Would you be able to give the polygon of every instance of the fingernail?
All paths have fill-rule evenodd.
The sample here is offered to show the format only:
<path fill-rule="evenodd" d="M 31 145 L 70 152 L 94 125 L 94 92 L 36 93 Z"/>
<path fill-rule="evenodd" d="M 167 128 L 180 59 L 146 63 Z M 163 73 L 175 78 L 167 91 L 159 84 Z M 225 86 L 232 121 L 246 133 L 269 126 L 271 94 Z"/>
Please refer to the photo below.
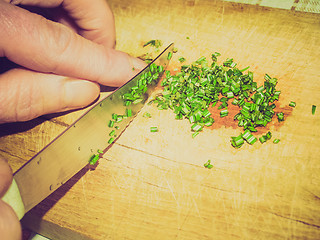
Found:
<path fill-rule="evenodd" d="M 141 59 L 135 58 L 131 56 L 130 55 L 130 60 L 132 64 L 133 69 L 139 71 L 140 71 L 148 65 L 143 61 Z"/>
<path fill-rule="evenodd" d="M 64 88 L 65 92 L 64 99 L 64 105 L 68 109 L 72 109 L 77 108 L 84 107 L 88 105 L 94 101 L 98 96 L 100 92 L 100 89 L 98 84 L 89 81 L 83 80 L 68 80 L 65 84 Z"/>

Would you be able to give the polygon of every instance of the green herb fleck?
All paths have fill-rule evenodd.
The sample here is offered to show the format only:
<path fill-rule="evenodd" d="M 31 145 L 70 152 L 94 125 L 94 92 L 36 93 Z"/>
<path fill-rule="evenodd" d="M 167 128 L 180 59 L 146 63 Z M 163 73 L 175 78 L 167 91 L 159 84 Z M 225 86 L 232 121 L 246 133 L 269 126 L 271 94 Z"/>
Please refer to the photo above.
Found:
<path fill-rule="evenodd" d="M 158 132 L 158 128 L 156 127 L 150 127 L 150 132 Z"/>
<path fill-rule="evenodd" d="M 213 168 L 213 165 L 211 164 L 211 160 L 208 160 L 204 165 L 204 167 L 209 169 Z"/>
<path fill-rule="evenodd" d="M 99 158 L 99 154 L 95 154 L 90 158 L 89 163 L 91 165 L 95 165 Z"/>
<path fill-rule="evenodd" d="M 180 63 L 182 63 L 186 61 L 187 60 L 183 57 L 181 57 L 178 59 Z"/>
<path fill-rule="evenodd" d="M 295 106 L 296 108 L 296 102 L 291 101 L 289 104 L 289 106 L 294 108 Z"/>
<path fill-rule="evenodd" d="M 274 139 L 273 143 L 276 144 L 280 142 L 280 139 Z"/>
<path fill-rule="evenodd" d="M 147 112 L 146 111 L 143 115 L 143 117 L 147 118 L 151 118 L 151 114 Z"/>
<path fill-rule="evenodd" d="M 315 115 L 316 107 L 316 105 L 312 105 L 312 115 Z"/>

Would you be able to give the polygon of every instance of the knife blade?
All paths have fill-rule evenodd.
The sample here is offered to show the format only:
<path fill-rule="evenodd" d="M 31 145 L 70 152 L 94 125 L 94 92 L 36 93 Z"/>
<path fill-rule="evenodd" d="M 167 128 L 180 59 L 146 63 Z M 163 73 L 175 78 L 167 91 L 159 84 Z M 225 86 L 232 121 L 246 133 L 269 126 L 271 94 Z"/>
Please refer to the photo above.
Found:
<path fill-rule="evenodd" d="M 154 89 L 156 84 L 149 86 L 142 102 L 128 106 L 124 105 L 123 95 L 128 92 L 136 85 L 143 74 L 148 74 L 153 63 L 166 69 L 171 57 L 173 50 L 173 42 L 156 58 L 138 74 L 125 84 L 110 95 L 104 98 L 77 120 L 19 169 L 14 175 L 14 180 L 10 188 L 2 199 L 12 206 L 20 219 L 30 210 L 57 189 L 88 164 L 90 157 L 100 149 L 107 150 L 110 145 L 107 138 L 108 134 L 108 123 L 112 117 L 113 113 L 123 114 L 129 107 L 132 112 L 132 117 L 124 119 L 118 123 L 117 136 L 119 136 L 141 109 L 151 93 Z M 154 81 L 157 82 L 161 79 L 161 75 Z"/>

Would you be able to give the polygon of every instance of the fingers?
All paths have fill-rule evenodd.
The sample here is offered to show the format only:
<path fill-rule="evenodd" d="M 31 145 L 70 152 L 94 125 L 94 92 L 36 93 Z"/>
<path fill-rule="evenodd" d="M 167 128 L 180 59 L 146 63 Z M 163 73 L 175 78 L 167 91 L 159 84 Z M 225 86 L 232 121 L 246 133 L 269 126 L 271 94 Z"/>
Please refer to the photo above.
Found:
<path fill-rule="evenodd" d="M 12 240 L 21 240 L 22 236 L 22 232 L 20 223 L 18 217 L 10 206 L 1 200 L 0 201 L 0 233 L 1 239 Z"/>
<path fill-rule="evenodd" d="M 86 38 L 110 48 L 114 48 L 115 46 L 116 36 L 114 18 L 113 14 L 106 1 L 107 0 L 97 0 L 93 1 L 81 0 L 64 0 L 62 6 L 70 15 L 74 19 L 76 23 L 81 29 L 79 33 Z"/>
<path fill-rule="evenodd" d="M 45 1 L 41 0 L 14 0 L 10 2 L 13 4 L 19 4 L 33 6 L 44 7 L 49 8 L 61 6 L 66 10 L 69 15 L 75 22 L 79 29 L 79 33 L 84 37 L 95 42 L 103 45 L 106 47 L 113 48 L 115 45 L 115 29 L 114 18 L 111 10 L 106 1 L 107 0 L 93 0 L 89 1 L 85 0 L 49 0 Z M 65 22 L 65 19 L 60 20 Z"/>
<path fill-rule="evenodd" d="M 16 240 L 21 239 L 21 227 L 18 218 L 15 213 L 9 205 L 0 200 L 0 233 L 1 239 Z M 12 181 L 12 173 L 11 169 L 5 160 L 0 157 L 0 198 L 3 196 L 9 187 Z"/>
<path fill-rule="evenodd" d="M 0 198 L 5 194 L 9 187 L 12 181 L 12 171 L 10 167 L 6 161 L 0 156 Z"/>
<path fill-rule="evenodd" d="M 32 119 L 41 115 L 85 107 L 94 101 L 99 95 L 100 89 L 98 84 L 88 81 L 69 78 L 57 75 L 40 73 L 24 69 L 13 69 L 1 75 L 0 76 L 0 87 L 1 91 L 0 98 L 0 123 L 8 122 L 25 121 Z"/>
<path fill-rule="evenodd" d="M 27 68 L 37 71 L 79 78 L 87 79 L 111 86 L 119 86 L 127 81 L 138 72 L 143 64 L 137 59 L 130 57 L 124 53 L 95 43 L 80 36 L 64 25 L 50 21 L 36 14 L 31 13 L 25 10 L 7 3 L 0 1 L 0 37 L 0 56 L 4 56 L 16 63 Z"/>

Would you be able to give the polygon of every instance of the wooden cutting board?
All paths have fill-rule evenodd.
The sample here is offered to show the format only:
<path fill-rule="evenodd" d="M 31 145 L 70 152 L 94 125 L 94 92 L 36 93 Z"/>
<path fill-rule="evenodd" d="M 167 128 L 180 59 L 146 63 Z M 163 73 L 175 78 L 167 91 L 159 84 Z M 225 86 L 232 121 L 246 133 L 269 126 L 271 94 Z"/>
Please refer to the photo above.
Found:
<path fill-rule="evenodd" d="M 247 145 L 235 150 L 230 144 L 230 136 L 236 136 L 241 132 L 230 116 L 221 121 L 217 115 L 214 128 L 208 128 L 192 140 L 189 121 L 185 120 L 175 120 L 172 111 L 159 111 L 153 106 L 146 106 L 106 154 L 95 169 L 85 168 L 30 212 L 23 221 L 26 226 L 53 239 L 256 239 L 320 239 L 320 108 L 313 116 L 310 109 L 313 104 L 320 106 L 320 75 L 319 71 L 320 47 L 320 15 L 225 2 L 205 0 L 165 0 L 159 1 L 139 0 L 109 0 L 115 16 L 117 33 L 117 48 L 138 57 L 149 50 L 142 47 L 143 42 L 153 39 L 161 39 L 164 47 L 173 41 L 178 49 L 170 64 L 171 69 L 179 67 L 178 57 L 183 56 L 189 63 L 202 56 L 209 57 L 216 51 L 221 53 L 220 61 L 233 57 L 240 69 L 249 66 L 257 83 L 262 84 L 265 72 L 279 80 L 277 87 L 282 91 L 278 106 L 285 114 L 285 122 L 280 124 L 274 121 L 268 127 L 274 137 L 282 140 L 276 145 L 270 141 L 264 144 L 256 143 L 252 146 Z M 0 154 L 8 159 L 14 171 L 53 139 L 82 113 L 76 112 L 48 119 L 42 118 L 23 124 L 1 125 Z M 214 165 L 214 169 L 207 169 L 202 166 L 209 158 Z M 160 132 L 151 134 L 149 126 L 157 126 Z M 294 109 L 288 107 L 290 100 L 298 104 Z M 146 111 L 153 116 L 149 119 L 141 116 Z"/>

